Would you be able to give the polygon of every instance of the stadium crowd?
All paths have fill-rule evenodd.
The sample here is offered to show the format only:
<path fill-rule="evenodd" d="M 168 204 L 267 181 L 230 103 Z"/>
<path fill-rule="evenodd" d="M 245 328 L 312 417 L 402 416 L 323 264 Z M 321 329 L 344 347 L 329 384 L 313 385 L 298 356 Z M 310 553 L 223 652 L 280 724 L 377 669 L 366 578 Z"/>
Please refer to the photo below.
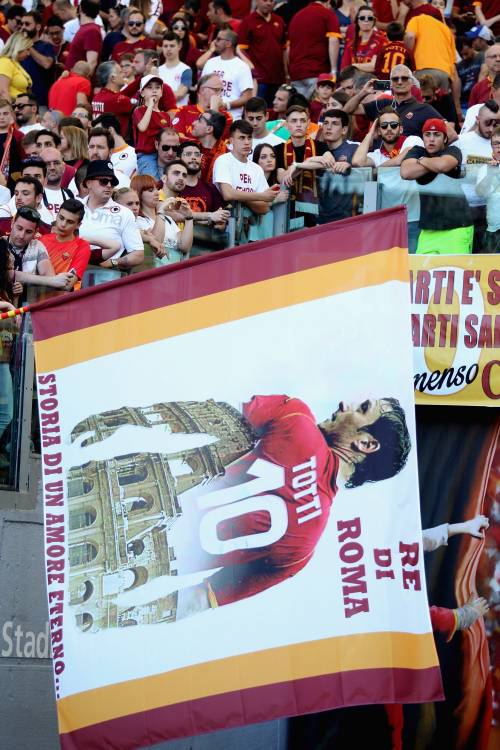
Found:
<path fill-rule="evenodd" d="M 410 253 L 498 252 L 500 248 L 500 5 L 499 0 L 371 0 L 287 0 L 123 0 L 121 5 L 114 0 L 27 0 L 0 4 L 0 206 L 1 310 L 20 304 L 31 288 L 78 289 L 88 268 L 94 269 L 95 283 L 139 270 L 187 259 L 197 238 L 207 238 L 207 247 L 223 247 L 228 225 L 237 212 L 250 240 L 272 236 L 275 207 L 285 204 L 291 229 L 333 221 L 359 213 L 359 194 L 348 187 L 359 167 L 383 181 L 390 205 L 408 204 Z"/>

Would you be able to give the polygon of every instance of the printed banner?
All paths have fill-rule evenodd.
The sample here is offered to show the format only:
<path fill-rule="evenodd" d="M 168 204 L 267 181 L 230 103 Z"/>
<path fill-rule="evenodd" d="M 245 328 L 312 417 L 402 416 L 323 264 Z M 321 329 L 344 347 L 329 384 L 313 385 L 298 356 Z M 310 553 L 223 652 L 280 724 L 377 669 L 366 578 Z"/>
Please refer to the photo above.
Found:
<path fill-rule="evenodd" d="M 412 255 L 410 259 L 410 271 L 412 306 L 412 337 L 414 350 L 414 385 L 417 404 L 498 406 L 500 397 L 500 267 L 497 255 L 448 256 L 434 256 Z"/>
<path fill-rule="evenodd" d="M 42 447 L 48 597 L 61 748 L 140 748 L 163 740 L 348 705 L 441 700 L 442 690 L 426 595 L 417 482 L 405 218 L 403 209 L 393 209 L 142 274 L 43 304 L 33 313 Z"/>

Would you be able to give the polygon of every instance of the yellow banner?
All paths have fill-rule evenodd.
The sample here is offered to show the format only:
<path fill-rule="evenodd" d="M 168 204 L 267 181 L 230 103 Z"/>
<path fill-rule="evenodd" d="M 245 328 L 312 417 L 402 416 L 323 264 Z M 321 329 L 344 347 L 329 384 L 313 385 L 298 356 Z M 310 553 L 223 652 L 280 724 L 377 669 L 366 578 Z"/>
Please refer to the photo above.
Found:
<path fill-rule="evenodd" d="M 500 263 L 498 255 L 449 256 L 414 256 L 410 257 L 410 280 L 412 311 L 412 330 L 414 361 L 414 383 L 416 404 L 498 406 L 500 402 L 500 313 L 498 309 L 500 298 Z"/>

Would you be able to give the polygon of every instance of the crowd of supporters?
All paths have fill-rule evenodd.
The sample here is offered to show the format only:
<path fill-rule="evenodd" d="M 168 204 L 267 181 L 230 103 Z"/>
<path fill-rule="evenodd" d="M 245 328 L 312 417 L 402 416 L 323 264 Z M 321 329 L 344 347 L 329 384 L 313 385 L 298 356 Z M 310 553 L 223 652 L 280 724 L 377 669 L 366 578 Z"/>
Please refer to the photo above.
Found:
<path fill-rule="evenodd" d="M 357 213 L 356 196 L 346 187 L 356 168 L 365 167 L 385 183 L 391 204 L 405 203 L 408 207 L 410 252 L 431 253 L 499 252 L 500 248 L 500 13 L 499 0 L 371 0 L 313 0 L 184 0 L 102 0 L 29 0 L 0 4 L 0 308 L 7 309 L 25 299 L 29 288 L 79 289 L 87 269 L 94 269 L 95 282 L 188 258 L 197 236 L 218 247 L 237 211 L 251 240 L 272 236 L 275 207 L 286 205 L 291 229 L 334 221 Z"/>

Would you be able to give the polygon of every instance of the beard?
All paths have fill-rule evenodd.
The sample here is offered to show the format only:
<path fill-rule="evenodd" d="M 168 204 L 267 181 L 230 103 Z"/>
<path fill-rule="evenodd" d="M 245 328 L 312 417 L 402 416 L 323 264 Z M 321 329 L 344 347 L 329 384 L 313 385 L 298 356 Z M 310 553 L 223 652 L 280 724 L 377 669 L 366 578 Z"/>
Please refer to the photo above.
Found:
<path fill-rule="evenodd" d="M 188 175 L 194 176 L 198 174 L 201 170 L 201 165 L 199 166 L 194 167 L 186 165 L 186 170 L 187 168 Z"/>

